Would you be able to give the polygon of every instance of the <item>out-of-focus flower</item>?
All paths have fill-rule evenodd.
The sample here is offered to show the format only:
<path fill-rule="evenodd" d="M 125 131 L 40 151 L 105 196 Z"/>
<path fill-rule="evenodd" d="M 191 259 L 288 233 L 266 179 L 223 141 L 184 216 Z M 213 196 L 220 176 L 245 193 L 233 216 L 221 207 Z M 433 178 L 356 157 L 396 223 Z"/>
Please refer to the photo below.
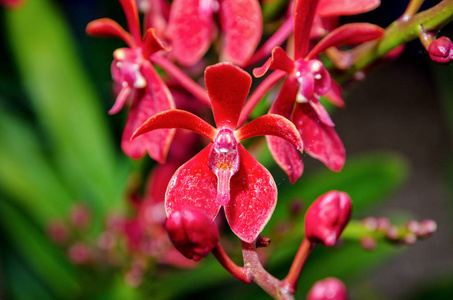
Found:
<path fill-rule="evenodd" d="M 306 238 L 313 242 L 320 242 L 327 246 L 334 246 L 346 225 L 349 221 L 351 214 L 352 206 L 350 198 L 347 193 L 336 191 L 331 191 L 317 198 L 309 208 L 305 216 L 305 230 Z"/>
<path fill-rule="evenodd" d="M 168 33 L 168 37 L 171 41 L 174 56 L 179 63 L 185 66 L 191 66 L 197 63 L 201 59 L 208 49 L 212 41 L 216 36 L 216 30 L 213 14 L 218 13 L 219 14 L 222 37 L 221 60 L 229 61 L 237 65 L 242 66 L 246 63 L 253 53 L 261 37 L 262 29 L 262 18 L 260 5 L 258 0 L 231 0 L 225 1 L 203 0 L 175 0 L 172 4 L 170 14 Z"/>
<path fill-rule="evenodd" d="M 260 135 L 275 135 L 286 139 L 300 151 L 302 150 L 302 142 L 295 126 L 288 120 L 278 115 L 268 115 L 262 116 L 236 130 L 238 120 L 240 112 L 251 85 L 251 77 L 244 71 L 228 63 L 221 63 L 206 68 L 205 77 L 206 85 L 212 106 L 217 129 L 213 127 L 195 115 L 181 110 L 170 110 L 156 115 L 147 120 L 134 134 L 133 138 L 149 131 L 161 128 L 182 128 L 191 130 L 209 139 L 211 143 L 198 154 L 178 169 L 172 178 L 166 192 L 166 209 L 167 215 L 191 207 L 199 209 L 213 220 L 222 206 L 224 206 L 227 220 L 233 232 L 242 240 L 250 243 L 255 240 L 271 216 L 276 204 L 277 192 L 274 180 L 268 171 L 253 158 L 239 142 L 245 139 Z"/>
<path fill-rule="evenodd" d="M 347 290 L 344 284 L 337 278 L 330 277 L 325 279 L 318 281 L 314 284 L 307 295 L 307 300 L 347 300 L 348 298 Z"/>

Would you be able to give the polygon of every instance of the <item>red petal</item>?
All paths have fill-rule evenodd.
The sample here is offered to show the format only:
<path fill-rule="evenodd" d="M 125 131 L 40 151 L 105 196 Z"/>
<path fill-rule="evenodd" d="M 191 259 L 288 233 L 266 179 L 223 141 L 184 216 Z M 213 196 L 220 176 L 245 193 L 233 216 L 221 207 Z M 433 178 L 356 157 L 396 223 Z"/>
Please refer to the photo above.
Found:
<path fill-rule="evenodd" d="M 209 97 L 212 104 L 212 108 L 217 128 L 226 127 L 235 130 L 237 125 L 238 119 L 243 105 L 251 86 L 251 77 L 248 73 L 237 67 L 228 63 L 219 63 L 215 65 L 207 67 L 205 71 L 205 82 Z"/>
<path fill-rule="evenodd" d="M 272 136 L 266 136 L 269 149 L 276 162 L 289 177 L 292 184 L 302 175 L 304 167 L 298 152 L 294 146 L 284 139 Z M 294 103 L 298 89 L 298 83 L 296 78 L 292 76 L 288 76 L 284 83 L 277 99 L 272 106 L 269 112 L 270 113 L 278 114 L 284 116 L 289 119 L 291 116 L 294 109 Z"/>
<path fill-rule="evenodd" d="M 240 141 L 246 139 L 257 136 L 264 135 L 270 135 L 275 136 L 286 139 L 288 141 L 301 152 L 303 151 L 303 144 L 297 129 L 292 122 L 284 117 L 277 114 L 270 114 L 266 115 L 263 115 L 247 124 L 236 131 L 236 135 Z"/>
<path fill-rule="evenodd" d="M 332 170 L 336 171 L 340 171 L 344 164 L 345 160 L 345 150 L 341 141 L 333 127 L 328 126 L 321 122 L 316 114 L 309 105 L 303 104 L 305 105 L 298 105 L 295 110 L 293 120 L 299 130 L 304 142 L 305 150 L 309 155 L 321 161 Z"/>
<path fill-rule="evenodd" d="M 86 28 L 86 33 L 90 35 L 98 36 L 117 37 L 121 39 L 127 43 L 129 47 L 134 48 L 137 46 L 132 36 L 127 32 L 116 22 L 107 18 L 96 20 L 89 23 Z"/>
<path fill-rule="evenodd" d="M 179 128 L 191 130 L 199 134 L 208 138 L 212 141 L 217 133 L 216 129 L 203 120 L 197 116 L 193 114 L 186 111 L 175 109 L 163 111 L 152 116 L 137 129 L 132 135 L 131 139 L 135 139 L 141 135 L 157 129 L 168 128 Z"/>
<path fill-rule="evenodd" d="M 267 143 L 270 151 L 272 155 L 277 163 L 281 168 L 288 176 L 291 183 L 295 182 L 300 178 L 303 173 L 304 167 L 302 160 L 299 155 L 299 153 L 293 145 L 284 139 L 278 137 L 272 136 L 266 136 Z"/>
<path fill-rule="evenodd" d="M 220 12 L 221 24 L 224 40 L 223 38 L 224 44 L 222 48 L 222 55 L 226 60 L 242 67 L 249 60 L 260 40 L 262 32 L 262 18 L 260 5 L 257 0 L 237 0 L 233 1 L 220 1 Z"/>
<path fill-rule="evenodd" d="M 329 16 L 336 16 L 353 15 L 367 12 L 372 10 L 376 8 L 380 5 L 380 0 L 320 0 L 316 13 L 322 17 Z"/>
<path fill-rule="evenodd" d="M 129 32 L 131 33 L 137 44 L 141 43 L 142 39 L 140 31 L 139 19 L 138 18 L 138 13 L 135 0 L 119 0 L 125 14 L 128 24 Z"/>
<path fill-rule="evenodd" d="M 123 133 L 122 142 L 122 148 L 125 153 L 132 158 L 138 159 L 144 155 L 146 151 L 149 153 L 150 157 L 161 163 L 165 161 L 169 146 L 175 130 L 166 129 L 148 133 L 132 141 L 130 139 L 135 130 L 150 117 L 162 111 L 173 109 L 174 107 L 173 99 L 168 89 L 159 76 L 149 63 L 144 63 L 141 69 L 141 73 L 145 78 L 147 84 L 146 88 L 138 90 L 138 95 L 137 102 L 133 104 Z"/>
<path fill-rule="evenodd" d="M 317 114 L 318 118 L 318 121 L 320 121 L 324 123 L 326 125 L 332 127 L 334 127 L 334 124 L 325 108 L 324 107 L 319 100 L 313 99 L 312 98 L 309 102 L 310 106 L 311 106 L 313 111 Z"/>
<path fill-rule="evenodd" d="M 145 201 L 149 201 L 151 203 L 157 203 L 164 202 L 166 190 L 169 182 L 173 175 L 178 170 L 179 166 L 173 163 L 166 163 L 164 164 L 157 165 L 152 170 L 149 177 L 146 188 L 146 196 Z"/>
<path fill-rule="evenodd" d="M 192 207 L 200 209 L 209 217 L 214 219 L 218 212 L 221 206 L 216 204 L 217 184 L 216 176 L 209 170 L 208 165 L 209 154 L 213 144 L 210 144 L 199 153 L 177 170 L 170 181 L 166 194 L 165 204 L 167 216 L 175 211 L 184 210 L 184 207 Z"/>
<path fill-rule="evenodd" d="M 327 100 L 333 104 L 339 107 L 343 107 L 346 105 L 345 104 L 342 98 L 342 91 L 341 87 L 336 81 L 332 79 L 331 82 L 331 89 L 324 95 Z"/>
<path fill-rule="evenodd" d="M 294 10 L 294 28 L 295 50 L 295 60 L 302 58 L 304 58 L 307 52 L 310 40 L 310 34 L 317 5 L 320 0 L 296 0 Z"/>
<path fill-rule="evenodd" d="M 307 56 L 307 59 L 311 59 L 328 48 L 334 46 L 347 45 L 351 45 L 380 38 L 384 34 L 385 30 L 377 25 L 366 23 L 350 23 L 337 28 L 331 32 L 318 43 L 310 52 Z"/>
<path fill-rule="evenodd" d="M 156 36 L 154 28 L 150 28 L 146 33 L 143 44 L 143 56 L 146 58 L 158 51 L 163 50 L 169 51 L 171 49 L 169 49 L 163 45 L 159 38 Z"/>
<path fill-rule="evenodd" d="M 242 240 L 249 243 L 254 241 L 267 223 L 273 213 L 277 200 L 277 189 L 274 181 L 268 170 L 266 169 L 253 158 L 242 145 L 238 145 L 240 156 L 240 167 L 238 172 L 231 178 L 231 199 L 229 203 L 225 208 L 225 212 L 227 220 L 233 232 Z"/>
<path fill-rule="evenodd" d="M 175 0 L 172 4 L 169 18 L 168 37 L 172 42 L 173 53 L 180 64 L 187 66 L 193 65 L 199 61 L 208 49 L 210 45 L 214 29 L 213 24 L 212 11 L 210 7 L 206 8 L 200 7 L 200 0 Z"/>
<path fill-rule="evenodd" d="M 130 95 L 132 90 L 129 86 L 123 86 L 117 96 L 116 100 L 113 106 L 109 111 L 108 113 L 111 114 L 115 114 L 121 110 L 124 106 Z"/>
<path fill-rule="evenodd" d="M 253 75 L 256 77 L 260 77 L 264 75 L 269 69 L 279 69 L 291 74 L 294 68 L 294 62 L 286 53 L 281 47 L 277 46 L 272 51 L 272 56 L 266 62 L 263 66 L 259 68 L 255 68 L 253 71 Z"/>

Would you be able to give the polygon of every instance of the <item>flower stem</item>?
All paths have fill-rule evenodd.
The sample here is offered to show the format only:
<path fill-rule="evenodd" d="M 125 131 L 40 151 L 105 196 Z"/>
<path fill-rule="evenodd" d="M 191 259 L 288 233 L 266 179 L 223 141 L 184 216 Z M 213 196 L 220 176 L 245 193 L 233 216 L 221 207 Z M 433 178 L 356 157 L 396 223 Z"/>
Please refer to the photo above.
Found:
<path fill-rule="evenodd" d="M 238 123 L 238 127 L 242 126 L 248 118 L 253 110 L 266 93 L 281 79 L 286 75 L 286 72 L 278 70 L 276 70 L 265 78 L 248 99 L 243 108 L 240 115 Z"/>
<path fill-rule="evenodd" d="M 398 46 L 406 43 L 419 37 L 420 29 L 422 28 L 427 31 L 438 30 L 453 20 L 453 0 L 444 0 L 431 8 L 415 15 L 407 20 L 401 19 L 395 21 L 387 28 L 385 34 L 380 40 L 365 43 L 352 50 L 353 58 L 352 66 L 348 72 L 351 75 L 358 71 L 363 69 L 390 51 Z"/>
<path fill-rule="evenodd" d="M 231 274 L 236 278 L 241 281 L 247 283 L 251 283 L 251 279 L 248 274 L 247 268 L 240 267 L 235 264 L 229 257 L 220 245 L 219 243 L 213 248 L 212 253 L 223 267 Z"/>
<path fill-rule="evenodd" d="M 405 21 L 406 21 L 417 13 L 422 5 L 424 1 L 425 0 L 411 0 L 408 5 L 404 13 L 401 18 L 402 19 Z"/>
<path fill-rule="evenodd" d="M 288 291 L 281 288 L 281 282 L 277 279 L 268 273 L 263 267 L 259 259 L 258 255 L 256 251 L 255 243 L 250 243 L 242 242 L 243 253 L 244 263 L 244 267 L 248 269 L 248 273 L 252 281 L 258 285 L 271 296 L 275 299 L 289 300 L 293 300 L 294 298 L 292 294 L 288 293 Z"/>
<path fill-rule="evenodd" d="M 195 82 L 189 77 L 179 68 L 170 61 L 160 55 L 153 55 L 149 58 L 153 63 L 159 66 L 171 76 L 183 87 L 195 97 L 206 104 L 210 106 L 211 105 L 206 90 L 199 85 Z"/>
<path fill-rule="evenodd" d="M 282 280 L 281 287 L 289 292 L 289 293 L 294 294 L 296 290 L 297 284 L 297 280 L 298 280 L 303 267 L 309 255 L 313 249 L 316 243 L 314 243 L 305 238 L 304 238 L 297 252 L 290 269 L 287 276 Z"/>

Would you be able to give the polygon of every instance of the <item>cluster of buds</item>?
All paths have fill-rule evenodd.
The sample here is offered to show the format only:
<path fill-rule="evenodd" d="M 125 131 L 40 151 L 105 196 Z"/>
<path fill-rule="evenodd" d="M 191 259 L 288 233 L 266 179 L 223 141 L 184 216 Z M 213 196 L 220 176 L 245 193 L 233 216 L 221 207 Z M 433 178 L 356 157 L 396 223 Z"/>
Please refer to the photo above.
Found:
<path fill-rule="evenodd" d="M 435 221 L 431 220 L 424 220 L 420 222 L 415 220 L 411 220 L 400 226 L 392 224 L 388 218 L 382 217 L 377 218 L 373 217 L 367 217 L 360 222 L 365 231 L 360 238 L 360 243 L 364 249 L 371 250 L 377 246 L 377 240 L 381 240 L 383 239 L 397 245 L 413 245 L 417 240 L 429 238 L 437 229 L 437 225 Z"/>

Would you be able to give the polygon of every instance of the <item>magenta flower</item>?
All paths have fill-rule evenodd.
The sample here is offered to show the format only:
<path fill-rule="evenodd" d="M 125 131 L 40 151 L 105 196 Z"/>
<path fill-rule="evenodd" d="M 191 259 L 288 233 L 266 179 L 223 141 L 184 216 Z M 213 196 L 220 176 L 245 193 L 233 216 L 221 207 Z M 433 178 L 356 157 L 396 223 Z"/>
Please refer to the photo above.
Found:
<path fill-rule="evenodd" d="M 132 94 L 133 95 L 132 104 L 123 134 L 121 146 L 124 152 L 133 159 L 140 159 L 147 151 L 152 158 L 161 163 L 165 161 L 166 155 L 174 133 L 173 129 L 160 130 L 143 136 L 131 142 L 129 137 L 147 118 L 159 112 L 174 108 L 174 102 L 170 92 L 147 58 L 161 50 L 166 49 L 156 36 L 153 29 L 148 29 L 142 41 L 137 8 L 134 0 L 120 0 L 128 22 L 130 33 L 126 32 L 119 24 L 112 20 L 106 18 L 93 21 L 89 23 L 86 30 L 88 34 L 94 35 L 119 37 L 127 43 L 130 48 L 120 48 L 115 51 L 111 69 L 114 81 L 121 86 L 115 104 L 108 113 L 113 114 L 121 110 Z"/>
<path fill-rule="evenodd" d="M 219 13 L 220 24 L 222 35 L 221 60 L 229 61 L 237 65 L 242 66 L 249 60 L 260 40 L 262 31 L 262 22 L 261 9 L 258 0 L 231 0 L 225 1 L 203 0 L 176 0 L 172 3 L 169 20 L 168 37 L 171 40 L 174 56 L 179 63 L 185 66 L 190 66 L 196 64 L 203 56 L 209 48 L 212 41 L 216 36 L 217 29 L 215 28 L 214 13 Z"/>
<path fill-rule="evenodd" d="M 437 63 L 442 64 L 449 64 L 453 58 L 453 46 L 451 40 L 447 37 L 443 36 L 431 42 L 428 49 L 429 55 L 432 60 Z"/>
<path fill-rule="evenodd" d="M 319 42 L 312 50 L 308 51 L 310 40 L 310 29 L 313 23 L 316 7 L 318 1 L 308 1 L 303 0 L 295 2 L 294 14 L 295 60 L 291 59 L 282 48 L 276 47 L 272 52 L 272 57 L 260 68 L 254 69 L 254 75 L 258 77 L 262 76 L 270 69 L 277 69 L 285 71 L 288 75 L 275 102 L 269 112 L 281 115 L 293 121 L 300 133 L 307 153 L 323 162 L 326 166 L 335 171 L 339 171 L 345 163 L 345 149 L 334 128 L 334 124 L 320 101 L 321 96 L 326 95 L 329 100 L 339 106 L 344 106 L 339 85 L 335 83 L 321 61 L 315 58 L 323 51 L 333 46 L 358 43 L 379 38 L 384 33 L 383 29 L 375 25 L 363 23 L 347 24 L 336 29 Z M 272 137 L 267 137 L 269 148 L 276 161 L 288 175 L 291 182 L 295 182 L 303 173 L 303 163 L 293 146 L 280 138 Z"/>
<path fill-rule="evenodd" d="M 319 242 L 327 246 L 334 246 L 341 233 L 349 221 L 351 215 L 352 207 L 351 201 L 347 193 L 336 191 L 331 191 L 316 199 L 309 208 L 305 216 L 305 233 L 307 239 L 313 242 Z"/>
<path fill-rule="evenodd" d="M 307 300 L 348 300 L 348 295 L 347 290 L 344 284 L 337 278 L 330 277 L 325 279 L 318 281 L 314 284 L 310 290 L 307 295 Z"/>
<path fill-rule="evenodd" d="M 272 215 L 277 199 L 277 189 L 271 174 L 251 156 L 239 142 L 258 135 L 275 135 L 287 140 L 297 149 L 302 151 L 302 143 L 299 133 L 293 124 L 282 116 L 269 114 L 262 116 L 240 128 L 236 128 L 241 109 L 251 86 L 251 77 L 244 71 L 228 63 L 220 63 L 205 69 L 205 81 L 212 106 L 217 129 L 191 113 L 179 110 L 171 110 L 160 113 L 150 118 L 134 133 L 133 138 L 152 130 L 163 128 L 182 128 L 191 130 L 209 139 L 212 142 L 194 157 L 179 168 L 173 176 L 166 191 L 165 205 L 167 217 L 176 211 L 182 211 L 189 207 L 199 209 L 213 220 L 223 205 L 227 220 L 233 232 L 242 240 L 248 242 L 254 241 Z"/>

